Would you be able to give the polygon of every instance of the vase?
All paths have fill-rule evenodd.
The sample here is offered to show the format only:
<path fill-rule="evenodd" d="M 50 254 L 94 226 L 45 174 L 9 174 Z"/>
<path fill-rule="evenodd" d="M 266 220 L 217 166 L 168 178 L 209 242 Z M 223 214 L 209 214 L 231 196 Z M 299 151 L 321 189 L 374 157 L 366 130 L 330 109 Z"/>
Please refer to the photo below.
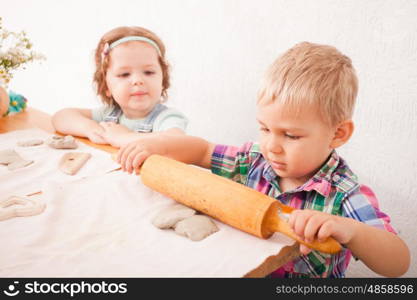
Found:
<path fill-rule="evenodd" d="M 2 117 L 8 112 L 10 99 L 9 100 L 9 96 L 6 90 L 0 84 L 0 117 Z"/>

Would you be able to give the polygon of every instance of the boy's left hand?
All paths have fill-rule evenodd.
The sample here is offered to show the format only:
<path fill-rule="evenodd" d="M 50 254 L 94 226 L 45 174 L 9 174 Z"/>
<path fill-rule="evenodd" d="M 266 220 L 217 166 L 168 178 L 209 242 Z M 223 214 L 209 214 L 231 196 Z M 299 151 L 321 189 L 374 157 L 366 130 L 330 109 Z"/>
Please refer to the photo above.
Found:
<path fill-rule="evenodd" d="M 290 215 L 289 224 L 297 235 L 302 238 L 307 242 L 313 242 L 316 238 L 320 242 L 325 241 L 328 237 L 332 237 L 342 244 L 347 244 L 352 239 L 355 234 L 355 228 L 348 218 L 338 216 L 314 210 L 304 209 L 306 210 L 294 210 Z M 302 244 L 300 244 L 300 252 L 305 255 L 311 252 L 313 250 Z"/>
<path fill-rule="evenodd" d="M 165 139 L 163 135 L 155 135 L 143 137 L 121 147 L 118 153 L 117 158 L 118 163 L 120 163 L 122 167 L 122 170 L 131 173 L 136 170 L 137 173 L 143 163 L 150 155 L 155 154 L 163 155 L 167 152 L 164 146 L 164 139 Z"/>

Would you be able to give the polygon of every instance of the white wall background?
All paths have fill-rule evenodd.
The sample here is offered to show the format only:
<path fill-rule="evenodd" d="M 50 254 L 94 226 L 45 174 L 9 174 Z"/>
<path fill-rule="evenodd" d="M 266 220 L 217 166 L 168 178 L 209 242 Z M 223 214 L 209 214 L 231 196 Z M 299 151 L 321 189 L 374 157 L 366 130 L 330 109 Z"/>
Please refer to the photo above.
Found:
<path fill-rule="evenodd" d="M 0 14 L 3 18 L 3 25 L 10 30 L 25 30 L 36 48 L 48 57 L 42 64 L 34 63 L 17 72 L 9 88 L 25 95 L 29 100 L 30 106 L 52 113 L 61 108 L 69 106 L 92 108 L 99 104 L 91 85 L 93 51 L 101 35 L 115 26 L 134 25 L 146 27 L 157 33 L 167 45 L 168 58 L 172 66 L 172 85 L 169 103 L 186 113 L 190 120 L 189 132 L 219 143 L 239 144 L 257 138 L 257 129 L 254 120 L 257 88 L 261 77 L 268 66 L 278 55 L 301 40 L 333 45 L 352 58 L 359 76 L 360 88 L 355 118 L 357 128 L 352 140 L 341 152 L 364 183 L 371 185 L 380 200 L 380 206 L 391 216 L 393 224 L 412 250 L 412 264 L 406 276 L 417 277 L 417 240 L 416 236 L 417 192 L 417 138 L 417 0 L 348 0 L 344 1 L 322 0 L 220 0 L 202 1 L 182 0 L 54 1 L 0 0 Z M 348 277 L 377 277 L 360 262 L 351 264 Z"/>

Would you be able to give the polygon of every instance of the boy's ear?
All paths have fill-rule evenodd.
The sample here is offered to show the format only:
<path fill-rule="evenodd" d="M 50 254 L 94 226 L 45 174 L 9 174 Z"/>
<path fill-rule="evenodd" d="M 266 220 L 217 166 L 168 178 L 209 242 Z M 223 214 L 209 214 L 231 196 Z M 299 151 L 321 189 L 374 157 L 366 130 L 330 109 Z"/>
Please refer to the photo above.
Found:
<path fill-rule="evenodd" d="M 331 148 L 337 148 L 341 146 L 347 142 L 350 138 L 351 137 L 354 130 L 354 124 L 352 120 L 346 120 L 342 122 L 335 128 L 335 132 L 334 137 L 331 143 Z"/>

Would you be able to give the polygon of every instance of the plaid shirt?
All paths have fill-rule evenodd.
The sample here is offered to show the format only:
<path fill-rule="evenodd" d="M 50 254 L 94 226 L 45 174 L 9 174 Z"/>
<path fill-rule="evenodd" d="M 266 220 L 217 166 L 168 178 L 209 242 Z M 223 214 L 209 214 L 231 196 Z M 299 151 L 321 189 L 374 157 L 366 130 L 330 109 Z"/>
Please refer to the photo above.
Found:
<path fill-rule="evenodd" d="M 390 220 L 388 216 L 379 210 L 378 202 L 373 192 L 367 187 L 358 183 L 356 175 L 352 172 L 341 157 L 340 158 L 334 150 L 328 160 L 314 176 L 303 185 L 291 191 L 283 192 L 279 188 L 278 177 L 261 153 L 258 143 L 246 143 L 240 148 L 231 146 L 217 145 L 214 150 L 212 157 L 212 172 L 252 188 L 278 200 L 284 204 L 297 209 L 312 209 L 357 220 L 366 224 L 396 233 L 389 223 Z M 344 248 L 338 254 L 332 255 L 314 251 L 307 255 L 303 255 L 272 273 L 270 277 L 343 277 L 352 255 L 349 249 Z"/>

